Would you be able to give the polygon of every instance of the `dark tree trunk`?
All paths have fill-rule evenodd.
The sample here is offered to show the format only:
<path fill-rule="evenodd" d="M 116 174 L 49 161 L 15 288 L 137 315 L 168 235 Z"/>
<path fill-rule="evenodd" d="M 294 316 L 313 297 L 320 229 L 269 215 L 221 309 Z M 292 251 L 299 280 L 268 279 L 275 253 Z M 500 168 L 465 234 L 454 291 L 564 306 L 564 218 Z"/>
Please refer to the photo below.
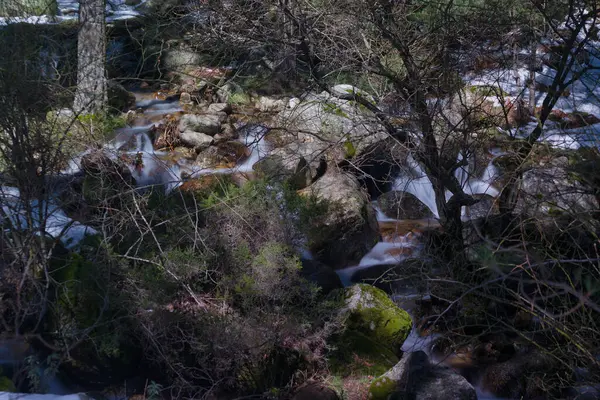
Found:
<path fill-rule="evenodd" d="M 78 58 L 77 90 L 75 95 L 74 108 L 76 112 L 85 114 L 101 112 L 104 108 L 107 100 L 107 86 L 105 74 L 105 57 L 106 53 L 105 22 L 104 9 L 106 0 L 81 0 L 79 15 Z"/>

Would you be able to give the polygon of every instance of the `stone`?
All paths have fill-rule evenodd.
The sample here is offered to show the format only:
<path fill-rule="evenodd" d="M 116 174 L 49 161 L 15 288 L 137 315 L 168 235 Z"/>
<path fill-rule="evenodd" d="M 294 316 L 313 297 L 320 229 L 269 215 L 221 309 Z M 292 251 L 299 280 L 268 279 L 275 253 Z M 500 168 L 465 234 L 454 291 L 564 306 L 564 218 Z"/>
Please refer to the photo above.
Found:
<path fill-rule="evenodd" d="M 192 98 L 189 92 L 182 92 L 180 95 L 180 102 L 185 104 L 190 103 L 192 102 Z"/>
<path fill-rule="evenodd" d="M 230 141 L 217 144 L 216 146 L 212 146 L 200 153 L 196 159 L 195 165 L 203 169 L 224 168 L 232 168 L 245 160 L 249 155 L 249 151 L 242 143 L 235 141 Z"/>
<path fill-rule="evenodd" d="M 100 176 L 104 178 L 108 177 L 112 181 L 127 184 L 133 184 L 134 180 L 130 170 L 124 163 L 117 160 L 114 160 L 105 153 L 101 151 L 95 151 L 84 155 L 81 159 L 81 167 L 86 175 L 96 176 Z"/>
<path fill-rule="evenodd" d="M 364 153 L 365 149 L 389 136 L 374 114 L 354 101 L 341 99 L 324 92 L 320 94 L 309 94 L 301 102 L 291 99 L 287 106 L 294 105 L 294 108 L 287 108 L 280 112 L 277 124 L 296 135 L 296 143 L 304 143 L 313 142 L 315 147 L 319 145 L 322 153 L 328 152 L 332 161 L 340 162 L 347 158 L 357 157 Z M 339 149 L 333 152 L 329 149 Z"/>
<path fill-rule="evenodd" d="M 298 152 L 288 147 L 276 148 L 267 156 L 260 160 L 253 166 L 253 170 L 262 176 L 268 179 L 272 179 L 287 183 L 293 188 L 297 190 L 306 188 L 309 185 L 320 175 L 325 172 L 327 167 L 326 162 L 322 159 L 318 160 L 314 160 L 310 163 Z"/>
<path fill-rule="evenodd" d="M 550 354 L 545 354 L 539 350 L 524 350 L 514 356 L 514 357 L 507 361 L 489 366 L 484 373 L 481 383 L 483 389 L 499 397 L 510 398 L 536 398 L 544 393 L 543 387 L 538 387 L 532 376 L 551 372 L 555 366 L 555 362 Z"/>
<path fill-rule="evenodd" d="M 205 148 L 209 146 L 214 142 L 214 138 L 204 133 L 198 132 L 191 130 L 186 130 L 180 133 L 180 139 L 182 143 L 191 147 L 198 148 Z"/>
<path fill-rule="evenodd" d="M 316 259 L 334 268 L 343 268 L 356 263 L 379 241 L 380 237 L 376 216 L 366 194 L 355 177 L 347 173 L 328 170 L 325 174 L 299 193 L 303 196 L 311 196 L 328 209 L 326 215 L 314 221 L 306 233 L 309 244 L 309 249 Z"/>
<path fill-rule="evenodd" d="M 343 311 L 347 317 L 346 322 L 347 330 L 357 332 L 367 337 L 373 342 L 383 346 L 395 354 L 401 354 L 401 348 L 412 328 L 412 320 L 409 314 L 397 306 L 384 291 L 368 284 L 356 284 L 345 289 L 345 306 Z"/>
<path fill-rule="evenodd" d="M 223 112 L 218 114 L 205 114 L 201 115 L 191 114 L 186 114 L 181 117 L 179 128 L 180 132 L 189 131 L 193 131 L 203 133 L 212 136 L 219 133 L 221 128 L 221 124 L 226 120 L 227 116 Z"/>
<path fill-rule="evenodd" d="M 404 354 L 399 362 L 391 369 L 371 383 L 369 391 L 369 399 L 374 400 L 403 399 L 428 400 L 477 400 L 476 392 L 466 379 L 451 369 L 438 365 L 431 364 L 426 354 L 421 351 Z"/>
<path fill-rule="evenodd" d="M 114 110 L 121 111 L 119 112 L 125 111 L 135 105 L 136 101 L 135 95 L 126 90 L 123 86 L 112 80 L 108 80 L 107 85 L 108 107 Z"/>
<path fill-rule="evenodd" d="M 385 193 L 378 198 L 378 204 L 383 213 L 388 217 L 400 220 L 405 219 L 423 219 L 432 218 L 433 214 L 429 208 L 415 196 L 410 193 L 402 191 L 391 191 L 386 193 Z"/>
<path fill-rule="evenodd" d="M 375 105 L 375 101 L 373 97 L 365 91 L 354 86 L 347 84 L 339 84 L 330 88 L 331 94 L 334 96 L 342 98 L 347 98 L 350 96 L 359 96 L 365 99 L 371 103 Z"/>
<path fill-rule="evenodd" d="M 282 99 L 275 99 L 270 97 L 264 96 L 260 96 L 255 104 L 255 108 L 262 112 L 278 112 L 283 110 L 286 106 L 287 102 Z"/>
<path fill-rule="evenodd" d="M 296 392 L 292 398 L 292 400 L 339 400 L 339 397 L 335 391 L 329 387 L 321 383 L 312 383 L 301 387 Z"/>
<path fill-rule="evenodd" d="M 224 113 L 228 114 L 232 112 L 232 108 L 230 104 L 226 103 L 214 103 L 209 105 L 208 110 L 209 113 L 213 113 L 215 114 L 220 113 Z"/>

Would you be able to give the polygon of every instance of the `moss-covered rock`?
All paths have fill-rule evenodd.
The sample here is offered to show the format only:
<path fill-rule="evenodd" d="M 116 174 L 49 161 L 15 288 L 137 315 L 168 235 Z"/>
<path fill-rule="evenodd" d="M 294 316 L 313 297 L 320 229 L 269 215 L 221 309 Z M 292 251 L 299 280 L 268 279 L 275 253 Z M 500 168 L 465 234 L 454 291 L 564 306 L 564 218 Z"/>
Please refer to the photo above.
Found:
<path fill-rule="evenodd" d="M 336 373 L 343 375 L 357 374 L 362 375 L 381 375 L 398 362 L 398 355 L 402 346 L 412 327 L 411 317 L 403 310 L 393 303 L 386 293 L 379 289 L 366 284 L 358 284 L 343 290 L 343 298 L 342 315 L 345 321 L 345 329 L 335 340 L 336 351 L 330 356 L 330 368 Z"/>
<path fill-rule="evenodd" d="M 346 307 L 348 314 L 348 329 L 356 331 L 368 336 L 378 343 L 385 345 L 390 350 L 395 353 L 399 354 L 402 345 L 412 329 L 412 320 L 408 313 L 397 306 L 389 297 L 385 292 L 375 287 L 365 284 L 358 284 L 351 287 L 346 290 Z"/>

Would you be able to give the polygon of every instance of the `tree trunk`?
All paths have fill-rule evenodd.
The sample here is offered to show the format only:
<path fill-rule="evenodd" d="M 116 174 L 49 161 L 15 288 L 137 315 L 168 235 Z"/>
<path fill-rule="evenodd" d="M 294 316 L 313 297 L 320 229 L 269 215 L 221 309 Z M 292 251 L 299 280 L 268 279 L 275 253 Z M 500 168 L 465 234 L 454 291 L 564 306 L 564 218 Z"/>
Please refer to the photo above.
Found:
<path fill-rule="evenodd" d="M 105 31 L 105 18 L 104 14 L 105 0 L 81 0 L 79 13 L 78 60 L 77 89 L 74 102 L 74 109 L 77 113 L 88 114 L 102 112 L 107 101 L 107 86 L 105 74 L 105 58 L 106 54 Z"/>

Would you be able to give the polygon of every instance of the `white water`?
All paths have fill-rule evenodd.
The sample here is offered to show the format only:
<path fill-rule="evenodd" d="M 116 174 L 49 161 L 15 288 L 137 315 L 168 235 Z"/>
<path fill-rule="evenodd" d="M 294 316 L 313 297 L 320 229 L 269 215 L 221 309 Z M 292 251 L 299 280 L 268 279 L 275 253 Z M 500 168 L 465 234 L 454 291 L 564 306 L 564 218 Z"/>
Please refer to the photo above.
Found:
<path fill-rule="evenodd" d="M 44 15 L 28 15 L 13 17 L 0 17 L 0 26 L 16 23 L 41 24 L 54 24 L 66 21 L 72 21 L 78 18 L 79 0 L 57 0 L 58 12 L 56 16 Z M 110 23 L 115 21 L 132 19 L 142 15 L 140 9 L 145 4 L 147 0 L 141 0 L 138 4 L 130 6 L 126 4 L 125 0 L 107 0 L 105 9 L 106 21 Z"/>
<path fill-rule="evenodd" d="M 87 235 L 97 234 L 97 231 L 70 218 L 55 204 L 51 201 L 41 203 L 36 200 L 31 202 L 32 211 L 30 216 L 25 215 L 25 206 L 20 197 L 20 193 L 18 189 L 13 187 L 2 186 L 0 189 L 0 199 L 3 213 L 10 221 L 11 228 L 17 230 L 38 231 L 44 224 L 44 233 L 54 238 L 60 238 L 61 242 L 68 248 L 72 248 L 76 245 Z"/>
<path fill-rule="evenodd" d="M 409 155 L 407 161 L 409 167 L 410 173 L 399 176 L 395 181 L 393 185 L 393 190 L 409 192 L 414 195 L 430 209 L 437 219 L 440 217 L 435 199 L 435 194 L 432 183 L 423 169 L 417 161 L 413 157 Z M 495 197 L 499 194 L 498 190 L 492 186 L 493 181 L 497 178 L 499 173 L 491 160 L 480 178 L 471 178 L 466 166 L 462 166 L 456 169 L 455 176 L 465 193 L 471 195 L 486 194 Z M 447 201 L 453 195 L 447 190 L 445 194 Z M 458 163 L 463 160 L 462 152 L 458 157 Z"/>

